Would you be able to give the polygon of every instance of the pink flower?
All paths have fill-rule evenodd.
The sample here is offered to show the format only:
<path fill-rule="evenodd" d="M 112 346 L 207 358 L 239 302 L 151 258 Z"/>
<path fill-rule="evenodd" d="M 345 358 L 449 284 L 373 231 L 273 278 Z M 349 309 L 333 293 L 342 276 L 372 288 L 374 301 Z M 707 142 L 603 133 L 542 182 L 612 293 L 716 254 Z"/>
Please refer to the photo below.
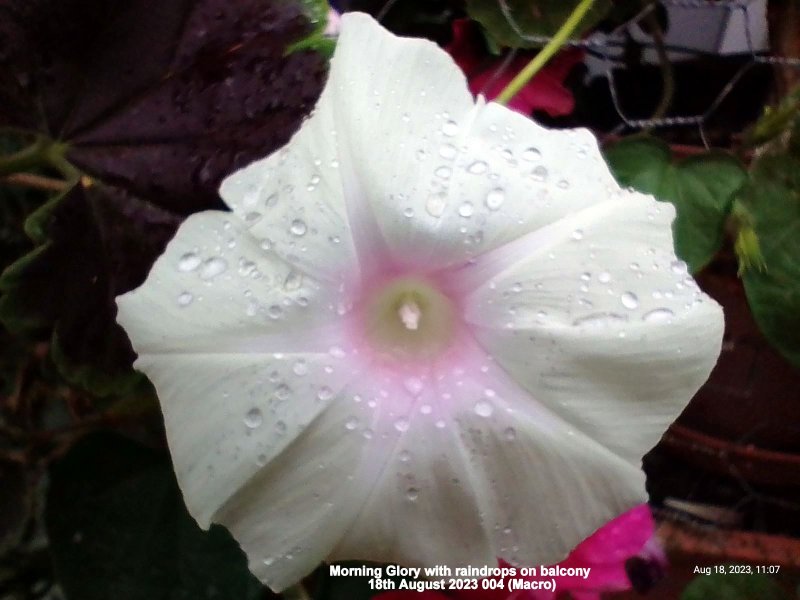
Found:
<path fill-rule="evenodd" d="M 466 75 L 471 92 L 476 95 L 481 94 L 489 100 L 493 100 L 528 63 L 532 57 L 531 52 L 521 52 L 503 69 L 503 57 L 494 57 L 481 50 L 483 44 L 482 35 L 475 23 L 465 18 L 453 23 L 453 39 L 447 50 Z M 552 117 L 570 114 L 574 108 L 574 99 L 570 90 L 563 86 L 563 82 L 570 72 L 583 59 L 583 52 L 576 49 L 568 49 L 561 52 L 534 77 L 509 103 L 509 107 L 524 114 L 530 114 L 535 110 L 543 111 Z"/>
<path fill-rule="evenodd" d="M 626 563 L 632 558 L 640 558 L 653 565 L 655 569 L 662 568 L 666 565 L 666 557 L 654 537 L 655 526 L 650 509 L 645 503 L 632 509 L 606 524 L 582 542 L 561 562 L 557 566 L 567 569 L 590 568 L 587 578 L 562 576 L 556 579 L 558 592 L 568 591 L 575 600 L 599 600 L 602 592 L 630 590 L 632 586 L 626 571 Z M 547 591 L 532 591 L 509 597 L 515 600 L 552 600 L 556 598 L 556 593 Z"/>
<path fill-rule="evenodd" d="M 556 591 L 536 590 L 509 592 L 507 586 L 500 590 L 462 590 L 446 595 L 435 592 L 393 592 L 378 596 L 378 600 L 442 600 L 446 598 L 461 600 L 554 600 L 564 592 L 568 592 L 574 600 L 600 600 L 602 592 L 630 590 L 632 586 L 626 570 L 626 564 L 633 559 L 637 559 L 645 564 L 651 573 L 657 577 L 666 565 L 666 557 L 654 536 L 655 526 L 649 507 L 643 503 L 606 524 L 580 543 L 566 558 L 555 566 L 565 569 L 589 569 L 587 576 L 556 576 Z M 551 580 L 550 576 L 524 577 L 528 581 L 537 581 Z M 511 566 L 501 560 L 500 565 L 505 568 Z"/>

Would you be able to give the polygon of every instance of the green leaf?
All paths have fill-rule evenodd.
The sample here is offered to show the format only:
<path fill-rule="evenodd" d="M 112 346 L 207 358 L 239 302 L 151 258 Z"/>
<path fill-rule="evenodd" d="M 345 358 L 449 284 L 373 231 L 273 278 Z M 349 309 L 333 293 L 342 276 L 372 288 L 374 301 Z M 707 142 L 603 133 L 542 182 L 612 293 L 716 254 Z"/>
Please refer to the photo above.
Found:
<path fill-rule="evenodd" d="M 744 145 L 751 147 L 756 147 L 771 142 L 797 127 L 800 122 L 800 85 L 783 98 L 778 105 L 773 107 L 769 106 L 765 108 L 762 116 L 745 134 Z"/>
<path fill-rule="evenodd" d="M 698 576 L 685 588 L 681 595 L 681 600 L 789 600 L 788 594 L 770 577 L 760 574 L 715 574 Z"/>
<path fill-rule="evenodd" d="M 115 297 L 142 284 L 155 258 L 161 253 L 180 222 L 180 217 L 118 189 L 97 185 L 86 187 L 80 185 L 44 205 L 27 219 L 24 228 L 38 247 L 9 266 L 0 277 L 0 321 L 11 331 L 34 338 L 52 340 L 52 355 L 62 374 L 70 381 L 100 395 L 123 394 L 142 380 L 131 366 L 135 356 L 125 333 L 115 321 L 116 312 Z"/>
<path fill-rule="evenodd" d="M 605 155 L 610 167 L 620 184 L 654 196 L 659 200 L 674 203 L 677 213 L 673 228 L 677 255 L 687 263 L 692 272 L 697 272 L 707 264 L 719 249 L 724 239 L 724 226 L 735 198 L 747 179 L 747 174 L 740 162 L 729 154 L 712 152 L 674 162 L 668 145 L 651 138 L 628 138 L 608 148 Z"/>
<path fill-rule="evenodd" d="M 758 238 L 765 269 L 749 269 L 744 272 L 743 279 L 749 304 L 760 329 L 771 343 L 789 360 L 800 367 L 800 159 L 796 157 L 767 155 L 757 160 L 751 168 L 751 183 L 744 191 L 742 202 L 751 218 Z"/>
<path fill-rule="evenodd" d="M 248 571 L 245 556 L 223 527 L 214 526 L 207 532 L 201 530 L 187 512 L 167 456 L 116 435 L 101 433 L 91 435 L 75 445 L 65 457 L 52 468 L 45 518 L 55 572 L 69 600 L 196 600 L 206 598 L 218 600 L 256 600 L 262 596 L 262 586 Z"/>
<path fill-rule="evenodd" d="M 336 41 L 324 34 L 328 21 L 330 6 L 326 0 L 302 0 L 303 9 L 305 14 L 313 28 L 313 32 L 305 38 L 291 45 L 287 49 L 286 54 L 289 54 L 300 51 L 305 50 L 317 52 L 326 58 L 331 58 L 335 49 Z"/>
<path fill-rule="evenodd" d="M 516 48 L 533 48 L 542 46 L 542 43 L 526 39 L 527 36 L 553 36 L 579 3 L 579 0 L 511 0 L 501 3 L 496 0 L 467 0 L 466 8 L 469 16 L 480 23 L 484 28 L 491 43 L 501 46 Z M 597 0 L 581 22 L 575 35 L 583 33 L 601 21 L 612 7 L 611 0 Z M 504 5 L 508 6 L 508 15 L 504 9 Z"/>

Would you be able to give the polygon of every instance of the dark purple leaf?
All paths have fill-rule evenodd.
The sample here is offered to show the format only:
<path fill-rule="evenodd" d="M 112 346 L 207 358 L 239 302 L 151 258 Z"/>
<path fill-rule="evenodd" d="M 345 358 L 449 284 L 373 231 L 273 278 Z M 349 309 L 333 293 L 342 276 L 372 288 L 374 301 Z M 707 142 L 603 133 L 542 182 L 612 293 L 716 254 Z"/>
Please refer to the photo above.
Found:
<path fill-rule="evenodd" d="M 312 33 L 313 27 L 306 15 L 307 0 L 171 0 L 163 3 L 150 0 L 0 0 L 0 124 L 38 131 L 69 144 L 67 158 L 89 174 L 132 191 L 170 209 L 186 213 L 217 205 L 217 185 L 227 173 L 270 153 L 288 141 L 318 97 L 325 74 L 325 58 L 316 52 L 300 51 L 286 55 L 287 47 Z"/>
<path fill-rule="evenodd" d="M 96 185 L 85 187 L 78 185 L 65 195 L 53 200 L 31 216 L 26 224 L 27 231 L 40 246 L 7 269 L 0 278 L 0 318 L 11 331 L 47 336 L 53 331 L 54 357 L 68 378 L 100 394 L 118 392 L 138 380 L 130 367 L 135 356 L 125 333 L 115 322 L 116 310 L 115 297 L 140 285 L 180 223 L 180 217 L 119 189 Z"/>

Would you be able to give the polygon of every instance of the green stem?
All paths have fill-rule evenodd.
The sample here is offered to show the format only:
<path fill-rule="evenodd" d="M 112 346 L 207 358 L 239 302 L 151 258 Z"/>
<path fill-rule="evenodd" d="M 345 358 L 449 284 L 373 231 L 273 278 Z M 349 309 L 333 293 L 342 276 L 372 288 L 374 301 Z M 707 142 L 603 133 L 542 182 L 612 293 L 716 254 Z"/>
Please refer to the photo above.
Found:
<path fill-rule="evenodd" d="M 651 120 L 658 120 L 663 118 L 666 114 L 673 100 L 675 89 L 673 68 L 666 50 L 663 32 L 655 12 L 651 9 L 645 17 L 655 44 L 655 48 L 658 56 L 660 70 L 662 77 L 662 93 L 660 101 L 658 105 L 651 116 Z"/>
<path fill-rule="evenodd" d="M 52 142 L 48 145 L 45 157 L 46 161 L 51 167 L 55 169 L 66 179 L 70 181 L 76 181 L 81 175 L 80 171 L 73 166 L 66 158 L 67 144 L 60 142 Z"/>
<path fill-rule="evenodd" d="M 537 54 L 517 75 L 496 98 L 495 102 L 505 105 L 515 96 L 519 93 L 522 89 L 561 48 L 574 32 L 594 4 L 594 0 L 582 0 L 547 44 Z"/>
<path fill-rule="evenodd" d="M 0 178 L 44 167 L 49 167 L 56 170 L 69 181 L 77 180 L 81 173 L 67 161 L 66 156 L 67 144 L 50 140 L 44 137 L 38 137 L 31 145 L 13 154 L 6 156 L 0 156 Z"/>
<path fill-rule="evenodd" d="M 33 144 L 11 155 L 0 157 L 0 176 L 6 176 L 35 168 L 41 165 L 48 144 L 46 140 L 42 138 L 38 138 Z"/>

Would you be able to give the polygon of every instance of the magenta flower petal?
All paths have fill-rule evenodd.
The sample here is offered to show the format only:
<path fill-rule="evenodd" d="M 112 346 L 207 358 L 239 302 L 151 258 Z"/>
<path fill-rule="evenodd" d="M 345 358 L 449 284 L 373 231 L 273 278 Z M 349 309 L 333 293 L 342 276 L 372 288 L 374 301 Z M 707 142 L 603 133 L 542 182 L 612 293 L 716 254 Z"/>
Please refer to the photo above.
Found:
<path fill-rule="evenodd" d="M 504 59 L 490 56 L 482 51 L 483 43 L 482 36 L 476 24 L 468 19 L 460 19 L 453 23 L 453 39 L 447 50 L 465 73 L 471 92 L 476 95 L 480 94 L 489 100 L 493 100 L 529 62 L 534 55 L 529 52 L 522 52 L 508 65 L 503 68 Z M 552 116 L 561 116 L 570 114 L 574 109 L 574 98 L 571 91 L 562 84 L 573 68 L 583 60 L 583 51 L 576 49 L 565 49 L 557 55 L 510 101 L 508 107 L 527 115 L 538 109 Z"/>

